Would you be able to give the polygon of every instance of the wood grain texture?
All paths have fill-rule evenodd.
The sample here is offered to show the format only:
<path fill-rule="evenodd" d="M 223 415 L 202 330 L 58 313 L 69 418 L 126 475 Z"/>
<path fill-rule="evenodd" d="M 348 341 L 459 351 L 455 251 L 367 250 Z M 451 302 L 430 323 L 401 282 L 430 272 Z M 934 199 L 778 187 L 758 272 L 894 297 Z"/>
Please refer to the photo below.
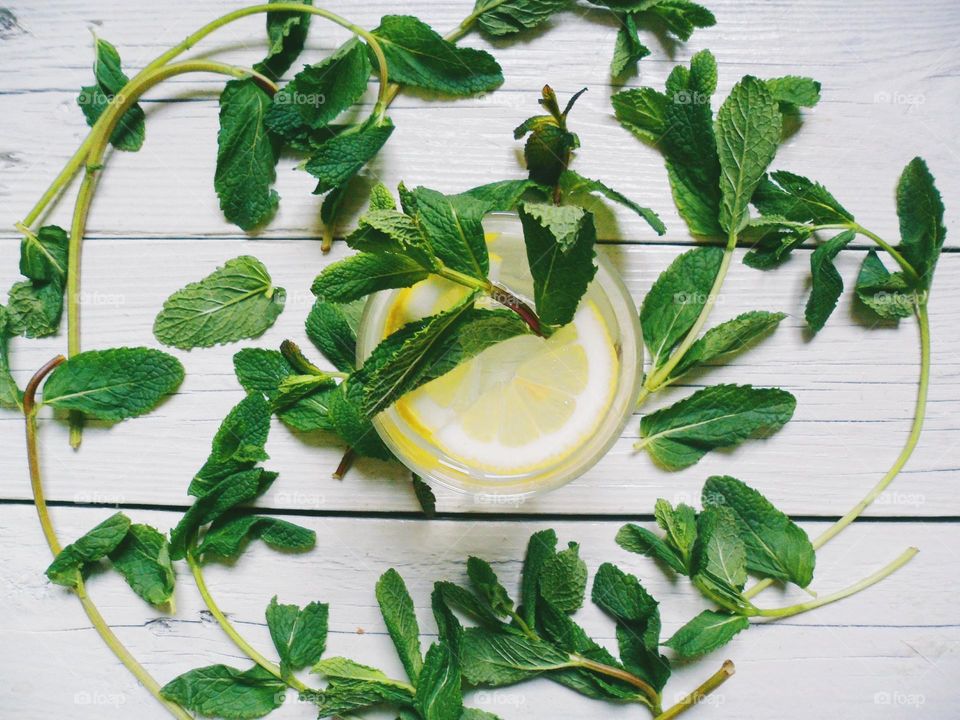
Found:
<path fill-rule="evenodd" d="M 949 585 L 938 579 L 960 574 L 955 546 L 960 539 L 955 525 L 904 523 L 894 535 L 884 523 L 858 524 L 821 552 L 813 588 L 825 593 L 851 583 L 894 558 L 908 541 L 922 548 L 915 560 L 891 578 L 858 596 L 781 623 L 755 625 L 726 648 L 676 672 L 666 692 L 670 700 L 686 693 L 729 656 L 737 665 L 737 674 L 698 716 L 755 720 L 778 717 L 950 718 L 960 693 L 951 679 L 960 671 L 960 619 Z M 210 566 L 206 573 L 212 594 L 244 635 L 261 651 L 273 656 L 262 612 L 274 593 L 284 602 L 322 601 L 331 603 L 328 656 L 345 655 L 403 677 L 372 596 L 376 577 L 393 565 L 408 583 L 425 636 L 436 632 L 429 611 L 429 593 L 435 579 L 465 581 L 465 558 L 472 553 L 488 559 L 511 592 L 516 588 L 522 554 L 530 532 L 554 526 L 561 541 L 577 540 L 592 575 L 601 562 L 610 561 L 639 576 L 647 590 L 662 603 L 665 637 L 705 605 L 687 583 L 668 580 L 652 561 L 622 551 L 612 540 L 620 523 L 418 521 L 300 518 L 294 519 L 318 532 L 317 549 L 302 555 L 281 555 L 255 543 L 233 568 Z M 11 717 L 31 717 L 42 694 L 44 716 L 80 719 L 109 717 L 119 703 L 118 717 L 163 718 L 163 713 L 120 667 L 94 633 L 74 597 L 43 579 L 47 553 L 31 507 L 10 506 L 3 508 L 0 550 L 5 560 L 0 593 L 7 610 L 0 619 L 5 655 L 18 661 L 4 664 L 4 711 Z M 247 663 L 205 612 L 188 572 L 179 568 L 176 617 L 164 617 L 144 604 L 112 573 L 97 574 L 89 583 L 90 593 L 122 640 L 162 683 L 192 667 L 219 662 L 245 667 Z M 510 720 L 525 718 L 641 717 L 642 710 L 618 708 L 587 700 L 547 682 L 537 681 L 510 688 L 474 692 L 467 700 Z M 53 509 L 57 529 L 65 540 L 77 536 L 110 513 L 107 509 Z M 611 621 L 590 603 L 575 616 L 598 641 L 615 649 Z M 131 511 L 134 520 L 166 527 L 177 521 L 174 513 Z M 771 590 L 759 597 L 772 608 L 805 595 Z M 311 718 L 313 710 L 291 701 L 278 718 Z M 816 533 L 824 523 L 806 523 L 807 532 Z M 320 684 L 316 677 L 304 676 L 307 683 Z"/>

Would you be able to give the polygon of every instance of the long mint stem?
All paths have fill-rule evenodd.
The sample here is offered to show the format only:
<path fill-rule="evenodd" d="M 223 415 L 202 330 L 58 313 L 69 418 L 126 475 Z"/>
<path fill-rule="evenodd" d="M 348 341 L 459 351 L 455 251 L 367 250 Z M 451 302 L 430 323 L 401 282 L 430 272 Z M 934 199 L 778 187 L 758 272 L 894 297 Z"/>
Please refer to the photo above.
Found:
<path fill-rule="evenodd" d="M 670 720 L 677 717 L 688 710 L 698 705 L 703 699 L 722 685 L 735 674 L 735 667 L 732 661 L 726 660 L 719 670 L 694 690 L 674 705 L 655 717 L 654 720 Z"/>

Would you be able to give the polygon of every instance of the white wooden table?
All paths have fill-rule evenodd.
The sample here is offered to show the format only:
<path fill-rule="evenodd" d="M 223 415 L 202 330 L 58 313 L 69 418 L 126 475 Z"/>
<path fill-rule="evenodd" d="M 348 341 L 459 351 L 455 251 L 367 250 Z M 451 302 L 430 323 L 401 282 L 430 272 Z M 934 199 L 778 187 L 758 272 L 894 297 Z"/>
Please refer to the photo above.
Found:
<path fill-rule="evenodd" d="M 708 46 L 719 58 L 721 97 L 741 75 L 809 74 L 823 82 L 823 100 L 779 153 L 775 165 L 820 179 L 866 225 L 895 238 L 893 189 L 900 170 L 914 154 L 927 158 L 947 205 L 948 243 L 932 293 L 933 369 L 929 417 L 919 449 L 902 475 L 864 518 L 819 554 L 815 589 L 828 592 L 872 571 L 912 544 L 922 553 L 898 574 L 858 597 L 775 625 L 758 625 L 712 657 L 676 672 L 667 696 L 684 693 L 731 656 L 738 673 L 696 716 L 722 718 L 955 718 L 960 698 L 959 420 L 960 344 L 955 316 L 960 300 L 960 146 L 956 134 L 960 95 L 960 7 L 955 0 L 790 2 L 783 0 L 707 0 L 720 22 L 685 44 L 665 46 L 651 35 L 652 56 L 641 62 L 643 83 L 660 87 L 671 66 Z M 461 579 L 467 555 L 488 557 L 508 584 L 516 581 L 527 535 L 552 525 L 564 540 L 578 540 L 591 570 L 607 559 L 636 574 L 662 603 L 666 636 L 704 606 L 686 583 L 672 583 L 649 561 L 616 548 L 614 534 L 625 519 L 649 524 L 655 498 L 694 499 L 708 474 L 733 474 L 758 488 L 814 534 L 861 497 L 890 466 L 908 432 L 918 369 L 917 329 L 909 320 L 898 329 L 865 327 L 845 297 L 828 327 L 811 343 L 802 329 L 809 252 L 803 251 L 777 272 L 761 273 L 735 263 L 715 313 L 716 322 L 753 308 L 790 313 L 775 336 L 729 365 L 695 377 L 656 400 L 666 404 L 705 383 L 738 382 L 783 386 L 798 397 L 796 418 L 771 440 L 712 455 L 686 472 L 667 474 L 630 451 L 637 422 L 597 467 L 567 487 L 518 507 L 491 506 L 439 492 L 440 520 L 421 520 L 404 471 L 385 464 L 364 461 L 341 483 L 329 478 L 341 450 L 302 439 L 276 424 L 268 448 L 281 479 L 259 504 L 317 530 L 318 548 L 305 556 L 283 556 L 255 543 L 233 569 L 211 566 L 208 578 L 223 607 L 259 647 L 270 649 L 262 611 L 275 592 L 286 602 L 328 601 L 332 606 L 329 650 L 400 673 L 373 599 L 374 579 L 392 565 L 404 575 L 429 632 L 429 588 L 436 578 Z M 256 254 L 289 294 L 288 307 L 272 331 L 250 345 L 272 347 L 288 336 L 302 342 L 310 279 L 346 250 L 320 254 L 318 208 L 310 179 L 285 158 L 279 170 L 280 213 L 266 230 L 251 240 L 223 221 L 212 188 L 219 79 L 174 80 L 147 98 L 147 141 L 141 153 L 112 153 L 91 218 L 83 270 L 85 347 L 152 344 L 151 320 L 169 293 L 240 253 Z M 610 16 L 585 6 L 557 18 L 547 30 L 493 49 L 507 76 L 501 91 L 460 102 L 402 95 L 390 110 L 398 130 L 369 171 L 392 185 L 401 180 L 449 191 L 521 174 L 510 130 L 534 110 L 537 90 L 548 81 L 563 95 L 589 85 L 571 120 L 584 145 L 575 166 L 585 175 L 601 178 L 660 213 L 670 229 L 663 239 L 621 211 L 602 218 L 603 252 L 617 260 L 638 302 L 657 275 L 691 240 L 673 208 L 660 155 L 631 138 L 610 116 L 608 68 L 616 27 Z M 12 229 L 87 132 L 74 97 L 90 81 L 91 30 L 116 44 L 129 70 L 137 70 L 169 45 L 237 4 L 218 0 L 133 3 L 116 0 L 16 0 L 0 13 L 0 287 L 15 281 L 19 237 Z M 74 598 L 42 577 L 49 558 L 31 505 L 19 418 L 0 414 L 0 717 L 25 718 L 167 717 L 100 642 Z M 229 360 L 240 345 L 180 354 L 188 377 L 177 395 L 146 418 L 87 432 L 80 453 L 68 451 L 64 427 L 45 417 L 41 427 L 48 491 L 60 535 L 71 540 L 120 506 L 136 520 L 169 529 L 188 502 L 185 489 L 224 413 L 242 397 Z M 175 618 L 162 616 L 134 597 L 116 576 L 95 576 L 89 589 L 120 637 L 161 683 L 196 665 L 246 662 L 205 612 L 189 576 L 181 571 Z M 640 717 L 643 711 L 603 706 L 543 680 L 471 698 L 504 718 Z M 338 2 L 325 4 L 370 28 L 386 12 L 413 12 L 440 30 L 452 28 L 468 13 L 470 1 Z M 207 41 L 199 51 L 250 65 L 262 52 L 262 17 L 237 23 Z M 66 345 L 64 337 L 12 343 L 13 367 L 20 381 Z M 312 61 L 342 41 L 344 33 L 316 21 L 304 61 Z M 592 635 L 613 647 L 612 623 L 590 606 L 579 616 Z M 838 260 L 850 285 L 865 249 L 859 245 Z M 311 707 L 291 702 L 279 717 L 313 718 Z M 62 203 L 51 218 L 66 226 L 70 203 Z M 489 47 L 473 33 L 465 44 Z"/>

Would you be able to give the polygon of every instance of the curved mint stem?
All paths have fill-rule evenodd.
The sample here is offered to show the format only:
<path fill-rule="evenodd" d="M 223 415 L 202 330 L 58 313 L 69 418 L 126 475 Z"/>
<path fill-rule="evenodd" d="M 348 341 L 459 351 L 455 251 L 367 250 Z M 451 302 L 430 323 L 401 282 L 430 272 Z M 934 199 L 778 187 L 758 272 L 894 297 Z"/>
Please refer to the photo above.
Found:
<path fill-rule="evenodd" d="M 654 718 L 654 720 L 670 720 L 677 717 L 688 710 L 698 705 L 707 696 L 718 688 L 736 673 L 733 661 L 726 660 L 719 670 L 694 690 L 674 705 Z"/>

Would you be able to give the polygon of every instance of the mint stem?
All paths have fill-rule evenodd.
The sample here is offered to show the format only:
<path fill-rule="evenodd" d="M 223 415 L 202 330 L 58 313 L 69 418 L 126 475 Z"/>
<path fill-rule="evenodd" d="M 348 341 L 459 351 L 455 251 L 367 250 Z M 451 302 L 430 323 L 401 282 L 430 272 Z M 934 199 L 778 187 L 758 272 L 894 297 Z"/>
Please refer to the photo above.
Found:
<path fill-rule="evenodd" d="M 696 706 L 708 695 L 714 691 L 735 674 L 735 667 L 732 661 L 726 660 L 718 671 L 693 691 L 667 710 L 656 716 L 653 720 L 672 720 L 687 710 Z"/>
<path fill-rule="evenodd" d="M 351 447 L 347 447 L 347 448 L 332 476 L 336 480 L 342 480 L 345 475 L 349 470 L 352 465 L 356 455 L 355 450 Z"/>

